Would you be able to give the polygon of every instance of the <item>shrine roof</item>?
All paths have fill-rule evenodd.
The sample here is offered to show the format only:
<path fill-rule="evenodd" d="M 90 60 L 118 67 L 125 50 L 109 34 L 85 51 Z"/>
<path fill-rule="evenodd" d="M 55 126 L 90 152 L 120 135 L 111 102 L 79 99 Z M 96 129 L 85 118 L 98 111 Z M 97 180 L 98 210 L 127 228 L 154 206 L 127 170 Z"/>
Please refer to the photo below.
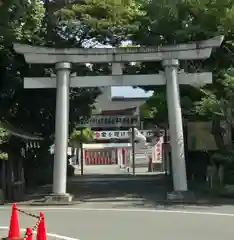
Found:
<path fill-rule="evenodd" d="M 10 134 L 10 135 L 21 138 L 21 139 L 35 141 L 43 140 L 44 138 L 35 133 L 30 133 L 26 132 L 22 129 L 14 127 L 14 126 L 7 122 L 3 122 L 2 124 L 4 127 Z"/>
<path fill-rule="evenodd" d="M 145 101 L 149 98 L 147 97 L 130 97 L 118 96 L 114 96 L 116 97 L 112 97 L 112 101 L 127 101 L 125 102 L 130 101 Z"/>
<path fill-rule="evenodd" d="M 130 112 L 131 112 L 132 115 L 132 112 L 136 111 L 136 107 L 131 107 L 133 108 L 129 108 L 117 110 L 106 110 L 102 111 L 102 113 L 100 114 L 105 115 L 125 115 Z"/>

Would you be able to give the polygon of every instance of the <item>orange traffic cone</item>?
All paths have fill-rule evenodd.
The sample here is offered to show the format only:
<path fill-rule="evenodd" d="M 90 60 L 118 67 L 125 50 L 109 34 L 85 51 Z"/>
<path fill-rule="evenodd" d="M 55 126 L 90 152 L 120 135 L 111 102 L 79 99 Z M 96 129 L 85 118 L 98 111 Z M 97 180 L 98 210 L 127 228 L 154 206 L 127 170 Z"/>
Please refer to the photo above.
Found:
<path fill-rule="evenodd" d="M 38 226 L 36 240 L 46 240 L 46 231 L 45 226 L 44 213 L 40 212 L 40 216 L 41 220 Z"/>
<path fill-rule="evenodd" d="M 33 232 L 31 228 L 26 228 L 26 238 L 24 239 L 29 240 L 33 240 Z"/>
<path fill-rule="evenodd" d="M 18 219 L 18 216 L 16 203 L 15 202 L 12 206 L 12 211 L 10 221 L 10 223 L 8 235 L 8 239 L 11 239 L 20 238 L 20 231 Z"/>

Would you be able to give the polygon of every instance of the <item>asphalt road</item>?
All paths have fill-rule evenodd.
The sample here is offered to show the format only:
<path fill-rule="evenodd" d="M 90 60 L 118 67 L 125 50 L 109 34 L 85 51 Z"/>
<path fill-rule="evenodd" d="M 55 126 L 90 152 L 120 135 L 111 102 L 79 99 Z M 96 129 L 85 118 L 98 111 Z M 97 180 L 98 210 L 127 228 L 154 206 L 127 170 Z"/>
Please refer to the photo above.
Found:
<path fill-rule="evenodd" d="M 158 239 L 163 240 L 170 240 L 174 239 L 185 240 L 218 240 L 222 239 L 229 240 L 233 239 L 234 235 L 234 230 L 233 226 L 234 218 L 234 206 L 206 207 L 200 207 L 192 206 L 188 208 L 179 208 L 181 207 L 167 209 L 139 208 L 126 205 L 121 206 L 116 203 L 92 203 L 88 202 L 77 206 L 53 208 L 52 207 L 34 208 L 23 208 L 30 212 L 37 213 L 41 210 L 45 212 L 47 232 L 68 237 L 66 238 L 60 237 L 49 237 L 49 239 L 58 239 L 73 240 L 68 238 L 69 237 L 75 238 L 81 240 L 127 240 L 131 239 L 138 240 Z M 7 226 L 9 222 L 10 208 L 0 208 L 0 226 Z M 20 225 L 22 228 L 34 225 L 35 219 L 25 216 L 20 216 Z"/>
<path fill-rule="evenodd" d="M 166 206 L 160 205 L 160 201 L 155 201 L 163 196 L 162 194 L 165 190 L 165 181 L 159 176 L 144 176 L 143 179 L 125 178 L 121 180 L 121 177 L 114 177 L 110 180 L 99 178 L 78 178 L 68 183 L 68 192 L 73 193 L 78 201 L 77 205 L 69 207 L 35 207 L 17 206 L 29 212 L 37 214 L 41 211 L 45 212 L 46 227 L 49 234 L 48 240 L 56 239 L 73 240 L 127 240 L 131 239 L 136 240 L 149 240 L 153 239 L 166 240 L 218 240 L 222 239 L 229 240 L 233 240 L 234 236 L 234 205 L 224 203 L 214 206 L 207 204 L 197 206 L 193 205 L 187 206 Z M 9 226 L 9 221 L 11 209 L 5 206 L 0 208 L 0 236 L 6 236 L 6 229 L 3 233 L 1 228 Z M 19 219 L 21 228 L 31 227 L 36 223 L 35 219 L 27 216 L 20 215 Z M 50 186 L 43 190 L 51 192 Z"/>

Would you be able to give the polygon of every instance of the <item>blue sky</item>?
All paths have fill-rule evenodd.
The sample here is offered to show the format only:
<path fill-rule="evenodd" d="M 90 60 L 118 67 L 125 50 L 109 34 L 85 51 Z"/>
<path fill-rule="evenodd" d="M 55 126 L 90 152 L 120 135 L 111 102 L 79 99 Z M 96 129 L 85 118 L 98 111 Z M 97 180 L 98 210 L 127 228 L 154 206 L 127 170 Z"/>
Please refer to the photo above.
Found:
<path fill-rule="evenodd" d="M 130 87 L 125 86 L 127 87 L 111 87 L 112 97 L 116 97 L 117 96 L 134 98 L 141 97 L 148 97 L 152 96 L 152 91 L 150 91 L 146 92 L 140 88 L 135 88 L 128 86 Z"/>

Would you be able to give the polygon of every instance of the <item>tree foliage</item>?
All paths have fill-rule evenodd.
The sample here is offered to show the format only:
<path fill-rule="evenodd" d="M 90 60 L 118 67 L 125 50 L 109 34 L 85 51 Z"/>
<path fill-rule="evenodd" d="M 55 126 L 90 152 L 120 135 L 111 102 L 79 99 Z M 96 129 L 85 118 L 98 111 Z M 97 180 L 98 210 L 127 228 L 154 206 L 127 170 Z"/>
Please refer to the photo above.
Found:
<path fill-rule="evenodd" d="M 1 17 L 0 22 L 0 26 L 1 30 L 0 35 L 0 44 L 6 44 L 11 46 L 12 41 L 22 41 L 30 43 L 28 44 L 33 44 L 38 43 L 38 38 L 42 30 L 43 30 L 42 25 L 42 21 L 44 17 L 44 8 L 42 2 L 38 0 L 24 1 L 10 0 L 8 1 L 4 1 L 4 4 L 0 8 L 0 13 Z M 1 48 L 4 46 L 2 45 Z"/>
<path fill-rule="evenodd" d="M 88 143 L 93 141 L 94 139 L 94 132 L 92 131 L 88 128 L 85 128 L 81 130 L 76 130 L 72 132 L 70 138 L 69 142 L 73 147 L 77 147 L 82 143 Z"/>
<path fill-rule="evenodd" d="M 181 67 L 190 72 L 205 70 L 212 71 L 214 75 L 214 84 L 201 90 L 194 87 L 181 86 L 181 100 L 184 116 L 207 113 L 207 106 L 218 107 L 217 102 L 226 102 L 226 98 L 220 96 L 227 69 L 233 68 L 233 61 L 234 43 L 233 39 L 234 25 L 234 6 L 232 0 L 216 0 L 212 1 L 202 0 L 183 0 L 177 1 L 155 0 L 151 1 L 141 0 L 126 0 L 122 1 L 104 0 L 86 0 L 76 4 L 66 6 L 58 10 L 48 5 L 49 0 L 42 4 L 40 0 L 24 1 L 8 0 L 0 8 L 0 100 L 0 116 L 16 126 L 32 132 L 39 132 L 49 136 L 53 133 L 55 109 L 55 90 L 24 90 L 22 86 L 24 76 L 48 76 L 55 71 L 52 66 L 36 66 L 26 64 L 21 56 L 16 55 L 12 48 L 12 42 L 16 41 L 36 45 L 48 45 L 54 47 L 97 47 L 101 44 L 115 46 L 120 45 L 123 41 L 130 40 L 132 45 L 152 46 L 159 46 L 163 44 L 174 44 L 207 39 L 220 34 L 225 35 L 225 40 L 220 49 L 214 50 L 211 58 L 198 64 L 193 61 L 181 62 Z M 87 89 L 72 89 L 70 95 L 72 110 L 70 114 L 71 123 L 70 125 L 71 131 L 78 116 L 83 115 L 87 116 L 91 114 L 93 104 L 100 91 L 96 87 Z M 142 114 L 161 120 L 167 118 L 166 93 L 164 87 L 154 88 L 146 86 L 144 89 L 155 91 L 152 97 L 142 108 Z M 108 64 L 95 64 L 91 67 L 86 65 L 74 65 L 73 71 L 80 75 L 96 75 L 108 73 L 110 70 Z M 162 69 L 161 63 L 150 63 L 145 62 L 132 66 L 127 66 L 126 73 L 155 73 Z M 208 114 L 218 114 L 211 107 Z"/>
<path fill-rule="evenodd" d="M 200 101 L 195 103 L 195 108 L 197 113 L 209 117 L 213 123 L 212 132 L 215 138 L 217 146 L 221 149 L 225 149 L 224 139 L 223 139 L 225 131 L 223 128 L 221 123 L 224 122 L 226 127 L 230 132 L 232 127 L 233 121 L 233 115 L 234 93 L 234 69 L 228 69 L 222 76 L 222 78 L 215 80 L 219 83 L 220 87 L 218 88 L 206 89 L 208 88 L 201 88 L 200 90 L 203 95 Z M 229 145 L 230 146 L 231 142 Z"/>
<path fill-rule="evenodd" d="M 5 127 L 1 125 L 1 122 L 0 125 L 0 159 L 5 159 L 3 160 L 7 159 L 8 155 L 7 157 L 7 153 L 3 152 L 2 147 L 1 149 L 1 145 L 8 141 L 9 135 L 8 131 L 4 128 Z"/>
<path fill-rule="evenodd" d="M 9 1 L 0 8 L 1 21 L 0 24 L 1 28 L 0 37 L 0 106 L 1 110 L 0 118 L 3 118 L 18 128 L 22 128 L 29 132 L 37 132 L 49 137 L 53 133 L 53 129 L 55 113 L 55 89 L 45 90 L 41 89 L 35 90 L 23 90 L 23 77 L 27 76 L 32 77 L 47 76 L 54 72 L 52 66 L 36 66 L 26 64 L 22 56 L 18 56 L 12 49 L 12 43 L 16 41 L 34 45 L 45 45 L 48 41 L 46 30 L 46 25 L 44 20 L 45 16 L 45 9 L 41 1 L 34 0 L 32 1 L 24 1 L 20 3 L 17 1 Z M 92 89 L 72 89 L 70 93 L 72 111 L 70 116 L 73 122 L 79 115 L 89 115 L 92 109 L 92 105 L 96 97 L 100 93 L 99 89 L 94 88 Z M 55 45 L 64 40 L 60 32 L 56 39 Z M 72 47 L 72 41 L 66 45 Z M 71 128 L 73 127 L 71 123 Z"/>
<path fill-rule="evenodd" d="M 0 113 L 1 117 L 6 116 L 11 110 L 12 104 L 12 100 L 14 101 L 15 94 L 18 89 L 21 88 L 22 80 L 22 75 L 21 67 L 24 67 L 24 63 L 22 59 L 16 56 L 12 49 L 12 43 L 16 41 L 22 41 L 26 43 L 38 43 L 40 33 L 42 30 L 42 23 L 44 10 L 41 2 L 37 0 L 29 1 L 24 1 L 20 2 L 15 0 L 11 0 L 9 1 L 5 1 L 3 5 L 0 8 L 0 30 L 1 28 L 0 35 L 0 95 L 1 109 Z"/>
<path fill-rule="evenodd" d="M 34 45 L 47 45 L 53 47 L 93 47 L 102 44 L 119 45 L 124 40 L 129 39 L 132 34 L 139 29 L 140 24 L 136 19 L 144 13 L 140 9 L 140 3 L 133 1 L 114 1 L 110 0 L 106 1 L 87 0 L 73 5 L 69 5 L 59 10 L 53 9 L 53 5 L 49 4 L 46 0 L 44 5 L 40 0 L 25 1 L 21 2 L 15 0 L 11 0 L 3 4 L 0 8 L 0 13 L 1 17 L 0 24 L 1 29 L 0 38 L 0 118 L 3 118 L 15 126 L 23 129 L 28 132 L 41 133 L 45 136 L 49 137 L 53 133 L 55 117 L 55 89 L 43 89 L 27 90 L 23 89 L 23 77 L 35 77 L 50 76 L 54 71 L 53 66 L 36 65 L 30 65 L 26 64 L 22 56 L 17 55 L 12 49 L 12 43 L 16 41 Z M 96 98 L 100 93 L 99 88 L 87 88 L 83 89 L 71 89 L 70 94 L 70 118 L 71 120 L 70 129 L 73 130 L 75 120 L 81 115 L 86 116 L 90 115 Z M 108 65 L 96 64 L 91 67 L 84 65 L 73 65 L 73 71 L 80 75 L 96 75 L 100 73 L 110 72 Z"/>
<path fill-rule="evenodd" d="M 229 119 L 228 114 L 228 109 L 233 106 L 234 92 L 234 69 L 230 69 L 223 75 L 225 76 L 221 79 L 217 79 L 217 80 L 222 87 L 219 91 L 217 89 L 211 90 L 204 88 L 199 89 L 203 92 L 203 96 L 200 101 L 196 103 L 196 111 L 201 114 L 204 115 L 210 115 L 217 116 L 231 123 L 232 119 Z"/>
<path fill-rule="evenodd" d="M 220 116 L 224 117 L 224 109 L 230 102 L 230 95 L 227 99 L 226 89 L 230 88 L 230 76 L 228 72 L 233 66 L 234 40 L 233 36 L 234 30 L 234 3 L 230 0 L 218 0 L 212 1 L 200 0 L 184 0 L 173 3 L 162 0 L 160 1 L 151 1 L 143 4 L 143 8 L 147 15 L 141 17 L 141 31 L 137 32 L 133 39 L 141 45 L 151 45 L 174 44 L 208 39 L 214 36 L 221 35 L 225 35 L 225 40 L 220 48 L 213 50 L 212 56 L 208 59 L 203 61 L 181 61 L 179 66 L 187 72 L 192 72 L 209 71 L 213 72 L 213 84 L 207 87 L 200 89 L 196 87 L 186 86 L 180 86 L 182 111 L 185 117 L 191 116 L 204 115 L 214 121 L 218 119 L 212 116 Z M 165 88 L 158 89 L 146 87 L 147 90 L 155 90 L 153 97 L 148 100 L 144 108 L 152 109 L 153 115 L 156 119 L 165 118 L 167 114 Z M 152 68 L 163 69 L 159 64 L 143 63 L 141 67 L 146 71 L 150 72 Z M 221 124 L 216 123 L 216 127 Z"/>
<path fill-rule="evenodd" d="M 105 0 L 85 0 L 80 3 L 68 6 L 56 12 L 55 13 L 55 17 L 60 24 L 59 27 L 64 27 L 64 23 L 67 29 L 66 32 L 66 38 L 74 39 L 78 39 L 78 43 L 80 46 L 91 47 L 98 46 L 100 43 L 105 45 L 107 44 L 113 46 L 119 45 L 123 40 L 129 40 L 134 32 L 139 30 L 140 22 L 136 21 L 138 17 L 144 14 L 144 12 L 140 10 L 140 5 L 136 1 L 128 0 L 121 1 Z M 75 40 L 75 41 L 77 45 L 77 41 Z"/>

